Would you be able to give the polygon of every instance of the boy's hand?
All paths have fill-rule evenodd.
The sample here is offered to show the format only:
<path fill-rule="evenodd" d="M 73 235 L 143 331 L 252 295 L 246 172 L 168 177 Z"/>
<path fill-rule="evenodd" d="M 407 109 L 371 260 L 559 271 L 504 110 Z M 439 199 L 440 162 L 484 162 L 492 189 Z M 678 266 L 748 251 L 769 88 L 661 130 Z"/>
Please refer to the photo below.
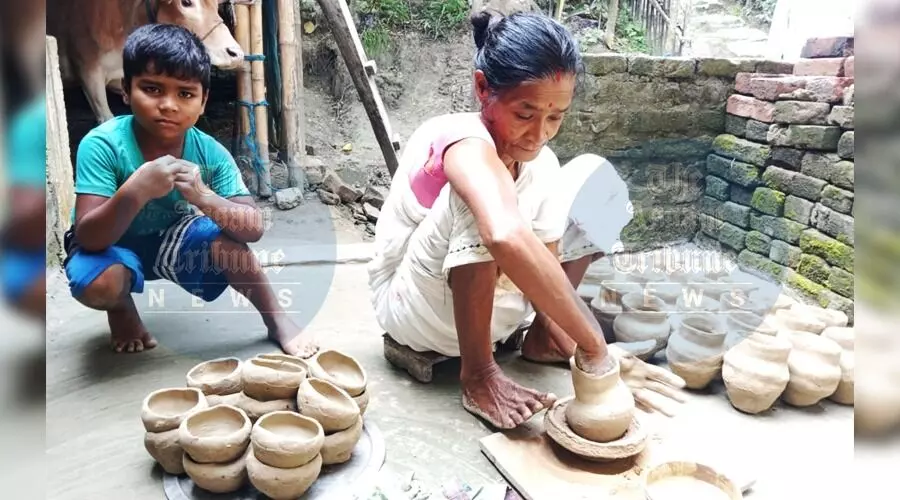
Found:
<path fill-rule="evenodd" d="M 194 205 L 200 206 L 204 198 L 214 194 L 203 182 L 200 169 L 197 165 L 185 160 L 175 160 L 181 166 L 179 171 L 175 177 L 174 187 L 181 193 L 185 200 Z"/>
<path fill-rule="evenodd" d="M 177 159 L 170 155 L 166 155 L 155 160 L 144 163 L 136 172 L 135 181 L 135 188 L 140 195 L 145 197 L 149 200 L 158 198 L 168 195 L 175 186 L 176 175 L 185 168 L 177 163 Z"/>

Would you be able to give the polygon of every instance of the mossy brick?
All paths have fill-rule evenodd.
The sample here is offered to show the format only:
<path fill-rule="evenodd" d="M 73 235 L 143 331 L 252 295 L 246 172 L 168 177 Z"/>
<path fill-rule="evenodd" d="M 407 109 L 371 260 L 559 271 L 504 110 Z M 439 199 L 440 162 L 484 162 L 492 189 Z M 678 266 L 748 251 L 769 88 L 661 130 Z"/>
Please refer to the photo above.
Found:
<path fill-rule="evenodd" d="M 811 201 L 818 201 L 821 197 L 823 188 L 827 185 L 826 181 L 800 173 L 796 173 L 793 177 L 790 185 L 786 192 Z"/>
<path fill-rule="evenodd" d="M 759 231 L 773 238 L 793 244 L 798 244 L 802 231 L 807 228 L 802 224 L 780 217 L 776 217 L 751 211 L 750 216 L 750 228 L 754 230 Z"/>
<path fill-rule="evenodd" d="M 749 206 L 751 203 L 754 188 L 741 186 L 737 184 L 731 184 L 729 199 L 735 203 L 740 205 Z"/>
<path fill-rule="evenodd" d="M 708 215 L 719 218 L 720 209 L 722 201 L 712 197 L 708 196 L 703 196 L 700 200 L 699 205 L 700 213 Z"/>
<path fill-rule="evenodd" d="M 717 240 L 726 246 L 738 251 L 743 249 L 747 231 L 744 230 L 732 224 L 704 214 L 699 215 L 701 231 Z"/>
<path fill-rule="evenodd" d="M 796 171 L 800 170 L 802 159 L 806 153 L 802 150 L 786 147 L 773 147 L 770 160 L 770 164 L 790 170 Z"/>
<path fill-rule="evenodd" d="M 803 148 L 815 150 L 833 151 L 837 149 L 841 133 L 841 127 L 821 125 L 793 125 L 777 125 L 770 127 L 767 138 L 769 143 L 774 146 L 785 146 Z"/>
<path fill-rule="evenodd" d="M 769 255 L 772 239 L 763 233 L 756 231 L 749 231 L 745 240 L 745 245 L 748 250 L 763 255 Z"/>
<path fill-rule="evenodd" d="M 749 225 L 749 220 L 750 208 L 733 202 L 727 202 L 721 203 L 719 212 L 721 216 L 720 218 L 723 220 L 741 228 L 747 228 Z"/>
<path fill-rule="evenodd" d="M 840 213 L 819 203 L 815 207 L 811 219 L 811 223 L 815 228 L 839 241 L 850 245 L 854 245 L 854 217 Z"/>
<path fill-rule="evenodd" d="M 799 273 L 815 282 L 823 285 L 827 283 L 830 275 L 830 266 L 820 257 L 809 254 L 802 254 L 796 268 Z"/>
<path fill-rule="evenodd" d="M 795 124 L 826 125 L 831 108 L 831 105 L 827 103 L 798 101 L 779 101 L 774 104 L 773 118 L 774 122 L 785 124 Z"/>
<path fill-rule="evenodd" d="M 827 284 L 828 288 L 835 292 L 836 292 L 845 297 L 852 298 L 854 297 L 854 275 L 840 268 L 835 267 L 831 269 Z"/>
<path fill-rule="evenodd" d="M 822 192 L 821 203 L 827 207 L 844 214 L 851 214 L 854 201 L 854 193 L 831 185 L 826 185 Z"/>
<path fill-rule="evenodd" d="M 801 249 L 782 241 L 773 239 L 770 243 L 770 249 L 768 255 L 772 261 L 787 267 L 792 268 L 797 266 L 803 253 Z"/>
<path fill-rule="evenodd" d="M 695 234 L 693 242 L 700 248 L 703 249 L 710 249 L 718 251 L 722 251 L 722 247 L 720 242 L 714 238 L 700 231 Z"/>
<path fill-rule="evenodd" d="M 705 193 L 707 195 L 715 198 L 719 200 L 725 201 L 729 199 L 729 183 L 723 179 L 709 174 L 706 178 Z"/>
<path fill-rule="evenodd" d="M 765 143 L 767 140 L 767 135 L 770 124 L 750 119 L 746 122 L 744 137 L 749 140 Z"/>
<path fill-rule="evenodd" d="M 823 258 L 830 264 L 841 268 L 852 273 L 854 269 L 854 248 L 826 235 L 815 229 L 810 228 L 803 231 L 799 242 L 800 248 L 804 253 L 815 255 Z"/>
<path fill-rule="evenodd" d="M 721 134 L 715 138 L 712 145 L 714 152 L 721 156 L 733 159 L 761 167 L 765 166 L 771 154 L 771 148 L 765 144 L 761 144 L 744 139 L 728 134 Z"/>
<path fill-rule="evenodd" d="M 841 127 L 842 128 L 852 130 L 854 127 L 854 107 L 850 106 L 834 106 L 828 115 L 827 122 Z"/>
<path fill-rule="evenodd" d="M 784 281 L 791 289 L 795 290 L 801 295 L 807 299 L 813 301 L 818 301 L 820 295 L 827 290 L 825 286 L 816 283 L 793 270 L 788 270 L 786 273 L 786 278 Z"/>
<path fill-rule="evenodd" d="M 757 60 L 749 59 L 711 58 L 703 58 L 698 61 L 697 68 L 697 73 L 704 76 L 720 77 L 725 78 L 734 78 L 739 72 L 755 72 L 758 62 Z"/>
<path fill-rule="evenodd" d="M 725 133 L 740 137 L 744 137 L 747 124 L 749 119 L 745 117 L 741 117 L 730 114 L 726 114 L 725 121 Z"/>
<path fill-rule="evenodd" d="M 841 161 L 841 158 L 835 153 L 809 152 L 804 154 L 800 164 L 800 172 L 806 175 L 820 179 L 827 180 L 831 178 L 833 169 L 835 164 Z"/>
<path fill-rule="evenodd" d="M 696 69 L 697 63 L 696 59 L 683 57 L 663 57 L 653 56 L 636 55 L 628 57 L 628 74 L 654 77 L 677 78 L 690 78 L 694 76 Z"/>
<path fill-rule="evenodd" d="M 757 73 L 777 75 L 792 75 L 794 64 L 790 62 L 771 60 L 764 60 L 757 63 L 756 68 Z"/>
<path fill-rule="evenodd" d="M 759 181 L 759 170 L 756 166 L 736 160 L 729 159 L 715 154 L 710 154 L 707 158 L 707 173 L 723 178 L 731 182 L 745 186 L 755 186 Z"/>
<path fill-rule="evenodd" d="M 784 217 L 799 223 L 806 225 L 810 224 L 810 220 L 815 204 L 812 202 L 789 194 L 785 199 L 784 208 Z"/>
<path fill-rule="evenodd" d="M 737 260 L 738 265 L 745 271 L 755 275 L 780 281 L 788 270 L 783 266 L 763 256 L 746 249 L 739 253 Z"/>
<path fill-rule="evenodd" d="M 766 168 L 762 175 L 762 179 L 766 186 L 777 191 L 786 192 L 790 189 L 793 179 L 797 172 L 784 169 L 773 165 Z"/>
<path fill-rule="evenodd" d="M 620 54 L 585 54 L 583 57 L 586 72 L 590 74 L 600 76 L 615 73 L 626 73 L 628 68 L 627 57 Z"/>
<path fill-rule="evenodd" d="M 854 159 L 854 131 L 846 131 L 840 137 L 837 146 L 837 151 L 839 156 L 844 159 Z"/>
<path fill-rule="evenodd" d="M 831 290 L 823 290 L 819 295 L 817 300 L 819 305 L 824 308 L 838 310 L 848 315 L 849 325 L 854 325 L 854 304 L 853 300 L 839 295 Z"/>
<path fill-rule="evenodd" d="M 780 217 L 783 213 L 785 198 L 785 194 L 781 192 L 768 188 L 762 187 L 758 187 L 754 192 L 751 202 L 751 207 L 765 214 Z"/>
<path fill-rule="evenodd" d="M 854 190 L 854 162 L 844 160 L 834 164 L 831 170 L 829 180 L 831 183 L 841 188 L 849 190 Z"/>

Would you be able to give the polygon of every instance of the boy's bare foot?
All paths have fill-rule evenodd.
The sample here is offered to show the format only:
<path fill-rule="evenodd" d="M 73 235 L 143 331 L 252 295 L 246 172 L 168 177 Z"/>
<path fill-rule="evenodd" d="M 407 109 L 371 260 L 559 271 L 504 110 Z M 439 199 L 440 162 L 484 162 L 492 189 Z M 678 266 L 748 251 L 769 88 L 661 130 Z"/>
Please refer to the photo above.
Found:
<path fill-rule="evenodd" d="M 303 358 L 309 358 L 318 352 L 319 348 L 313 335 L 309 332 L 305 332 L 290 319 L 285 315 L 273 319 L 273 325 L 270 326 L 268 336 L 280 345 L 283 351 L 287 354 Z"/>
<path fill-rule="evenodd" d="M 130 296 L 123 308 L 107 312 L 109 325 L 111 333 L 110 346 L 117 353 L 125 352 L 129 353 L 140 352 L 156 347 L 158 342 L 149 332 L 144 325 Z"/>
<path fill-rule="evenodd" d="M 521 386 L 504 375 L 498 365 L 492 364 L 491 366 L 462 378 L 462 395 L 463 405 L 466 410 L 483 419 L 498 429 L 513 429 L 529 419 L 536 413 L 552 405 L 556 398 L 553 394 L 547 394 Z"/>

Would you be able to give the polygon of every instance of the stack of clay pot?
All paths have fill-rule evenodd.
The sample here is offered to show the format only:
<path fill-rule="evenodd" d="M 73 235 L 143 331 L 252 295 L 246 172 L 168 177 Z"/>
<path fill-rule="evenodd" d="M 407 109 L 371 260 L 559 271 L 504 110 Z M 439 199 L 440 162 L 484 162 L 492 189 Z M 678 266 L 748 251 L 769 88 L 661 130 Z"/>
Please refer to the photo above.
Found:
<path fill-rule="evenodd" d="M 792 347 L 788 360 L 790 379 L 783 396 L 783 400 L 790 405 L 799 407 L 812 406 L 835 393 L 841 381 L 842 371 L 840 363 L 842 350 L 839 344 L 835 341 L 807 331 L 793 331 L 788 334 L 788 339 L 791 343 Z"/>
<path fill-rule="evenodd" d="M 250 482 L 258 490 L 272 499 L 294 499 L 303 495 L 319 476 L 323 463 L 322 450 L 325 438 L 322 426 L 314 419 L 290 411 L 276 411 L 263 416 L 254 424 L 251 434 L 251 452 L 247 454 L 246 465 Z"/>
<path fill-rule="evenodd" d="M 297 390 L 301 383 L 308 376 L 308 365 L 300 358 L 282 354 L 261 354 L 244 362 L 242 370 L 242 378 L 243 392 L 237 406 L 244 410 L 253 423 L 265 414 L 277 411 L 295 411 Z"/>
<path fill-rule="evenodd" d="M 762 316 L 749 311 L 733 310 L 723 314 L 727 332 L 723 347 L 726 352 L 754 333 L 775 336 L 779 334 L 779 330 L 780 324 L 768 315 Z"/>
<path fill-rule="evenodd" d="M 671 329 L 665 304 L 660 298 L 640 292 L 631 292 L 622 297 L 622 313 L 616 316 L 613 326 L 616 341 L 627 343 L 653 340 L 656 344 L 654 349 L 645 355 L 639 356 L 644 360 L 648 359 L 666 346 Z"/>
<path fill-rule="evenodd" d="M 693 313 L 683 317 L 677 329 L 668 340 L 666 351 L 666 356 L 670 370 L 685 380 L 687 389 L 703 389 L 715 378 L 721 373 L 723 359 L 725 332 L 721 327 L 721 323 L 714 315 Z"/>
<path fill-rule="evenodd" d="M 369 395 L 366 391 L 367 385 L 367 375 L 362 366 L 352 357 L 334 350 L 325 350 L 316 354 L 309 362 L 310 376 L 329 382 L 348 393 L 358 405 L 361 415 L 365 413 L 369 400 Z"/>
<path fill-rule="evenodd" d="M 251 426 L 250 420 L 244 411 L 234 406 L 224 404 L 194 412 L 181 422 L 179 429 L 179 441 L 184 451 L 183 462 L 184 470 L 198 488 L 214 493 L 229 493 L 239 490 L 247 481 L 247 456 L 249 449 Z"/>
<path fill-rule="evenodd" d="M 215 359 L 198 364 L 187 373 L 187 386 L 199 389 L 206 397 L 209 406 L 216 406 L 220 404 L 228 404 L 236 406 L 241 399 L 242 383 L 241 371 L 242 363 L 240 359 L 232 357 Z"/>
<path fill-rule="evenodd" d="M 362 434 L 363 420 L 359 405 L 345 390 L 326 380 L 311 377 L 302 381 L 297 394 L 297 405 L 301 414 L 318 421 L 324 431 L 324 441 L 321 452 L 323 465 L 346 463 L 351 457 L 352 451 Z"/>
<path fill-rule="evenodd" d="M 855 365 L 854 354 L 854 331 L 851 327 L 832 326 L 826 328 L 820 336 L 832 340 L 840 346 L 842 350 L 840 358 L 841 378 L 836 390 L 829 398 L 831 400 L 840 404 L 850 405 L 854 405 L 854 392 L 855 384 L 854 369 Z"/>
<path fill-rule="evenodd" d="M 746 413 L 755 414 L 768 410 L 784 392 L 791 377 L 788 361 L 792 348 L 791 344 L 785 337 L 758 333 L 751 333 L 725 352 L 723 360 L 722 374 L 729 400 L 736 409 Z"/>
<path fill-rule="evenodd" d="M 201 391 L 195 388 L 170 388 L 155 391 L 148 395 L 143 401 L 141 413 L 141 419 L 145 429 L 144 445 L 149 454 L 154 458 L 167 473 L 177 475 L 185 472 L 183 461 L 183 449 L 179 440 L 179 428 L 183 421 L 193 413 L 208 408 L 208 402 Z"/>

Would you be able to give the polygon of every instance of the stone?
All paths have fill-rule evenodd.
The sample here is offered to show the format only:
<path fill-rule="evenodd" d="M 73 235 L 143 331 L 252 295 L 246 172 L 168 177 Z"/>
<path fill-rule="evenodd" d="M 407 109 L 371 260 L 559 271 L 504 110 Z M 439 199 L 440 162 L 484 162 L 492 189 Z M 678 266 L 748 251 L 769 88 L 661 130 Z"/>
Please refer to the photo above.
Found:
<path fill-rule="evenodd" d="M 380 210 L 374 206 L 370 203 L 363 203 L 362 209 L 365 214 L 369 222 L 377 222 L 380 216 Z"/>
<path fill-rule="evenodd" d="M 802 232 L 799 244 L 802 251 L 808 254 L 816 255 L 822 258 L 831 265 L 839 267 L 849 272 L 853 272 L 854 266 L 854 251 L 852 247 L 826 235 L 815 229 L 807 229 Z"/>
<path fill-rule="evenodd" d="M 848 315 L 849 325 L 854 325 L 854 304 L 853 300 L 841 296 L 829 290 L 822 290 L 818 296 L 817 300 L 820 306 L 824 308 L 838 310 Z"/>
<path fill-rule="evenodd" d="M 844 159 L 854 159 L 854 131 L 847 131 L 841 135 L 837 145 L 838 155 Z"/>
<path fill-rule="evenodd" d="M 834 104 L 842 102 L 846 88 L 854 83 L 854 78 L 830 77 L 813 77 L 808 79 L 805 89 L 809 91 L 814 100 L 821 102 L 826 102 Z"/>
<path fill-rule="evenodd" d="M 843 214 L 851 214 L 854 201 L 854 193 L 831 185 L 826 185 L 822 192 L 821 203 L 825 206 Z"/>
<path fill-rule="evenodd" d="M 310 156 L 314 156 L 315 155 L 315 151 L 313 146 L 309 145 L 306 145 L 305 148 L 306 155 Z"/>
<path fill-rule="evenodd" d="M 765 60 L 759 62 L 756 67 L 756 72 L 761 74 L 784 75 L 791 75 L 793 72 L 793 68 L 794 64 L 789 62 L 772 60 Z"/>
<path fill-rule="evenodd" d="M 815 228 L 843 243 L 850 245 L 854 245 L 854 218 L 848 215 L 840 213 L 821 204 L 817 204 L 812 214 L 811 221 Z"/>
<path fill-rule="evenodd" d="M 628 73 L 635 75 L 639 75 L 655 77 L 678 78 L 689 78 L 693 77 L 696 69 L 697 62 L 694 58 L 678 57 L 662 57 L 652 56 L 637 55 L 628 57 Z"/>
<path fill-rule="evenodd" d="M 352 186 L 346 183 L 334 172 L 327 172 L 323 181 L 323 185 L 326 190 L 337 195 L 343 204 L 357 202 L 362 196 L 363 192 L 359 189 Z"/>
<path fill-rule="evenodd" d="M 851 56 L 854 54 L 854 36 L 840 36 L 838 37 L 823 37 L 809 38 L 804 45 L 799 56 L 806 59 L 815 58 L 835 58 Z"/>
<path fill-rule="evenodd" d="M 801 249 L 797 247 L 780 240 L 771 240 L 770 246 L 770 250 L 768 254 L 771 260 L 782 265 L 792 268 L 796 267 L 799 262 L 800 258 L 803 253 Z"/>
<path fill-rule="evenodd" d="M 774 105 L 772 103 L 760 100 L 753 97 L 745 96 L 738 94 L 734 94 L 728 97 L 726 108 L 726 112 L 735 115 L 750 118 L 770 124 L 773 120 Z"/>
<path fill-rule="evenodd" d="M 748 118 L 736 116 L 731 114 L 726 114 L 725 121 L 725 133 L 740 137 L 744 137 L 746 128 L 748 122 Z"/>
<path fill-rule="evenodd" d="M 304 164 L 303 169 L 304 169 L 307 185 L 313 188 L 320 186 L 324 180 L 325 167 L 323 162 L 319 158 L 308 156 L 303 160 Z"/>
<path fill-rule="evenodd" d="M 800 170 L 801 166 L 801 162 L 805 152 L 802 150 L 785 147 L 773 147 L 770 159 L 770 164 L 794 171 Z"/>
<path fill-rule="evenodd" d="M 282 189 L 275 192 L 275 201 L 276 207 L 282 210 L 288 210 L 299 206 L 303 201 L 303 191 L 301 188 L 293 187 L 292 188 Z"/>
<path fill-rule="evenodd" d="M 605 53 L 601 54 L 583 54 L 583 60 L 586 72 L 593 75 L 600 76 L 615 73 L 626 73 L 628 69 L 627 57 L 621 54 L 613 53 Z"/>
<path fill-rule="evenodd" d="M 751 90 L 750 83 L 753 78 L 772 78 L 782 76 L 782 74 L 768 73 L 742 72 L 735 75 L 735 92 L 743 94 L 751 94 Z"/>
<path fill-rule="evenodd" d="M 837 57 L 834 58 L 802 59 L 795 63 L 793 74 L 796 76 L 825 76 L 844 77 L 844 57 Z"/>
<path fill-rule="evenodd" d="M 707 159 L 707 172 L 737 184 L 744 186 L 752 186 L 757 184 L 759 180 L 759 170 L 756 166 L 746 163 L 722 157 L 714 154 L 710 154 Z"/>
<path fill-rule="evenodd" d="M 854 107 L 850 106 L 834 106 L 827 118 L 827 123 L 839 126 L 844 129 L 848 129 L 852 130 L 854 127 L 853 123 L 854 121 Z"/>
<path fill-rule="evenodd" d="M 737 262 L 740 267 L 747 272 L 760 277 L 779 280 L 786 272 L 785 267 L 769 259 L 764 256 L 745 249 L 738 254 Z"/>
<path fill-rule="evenodd" d="M 785 282 L 789 287 L 797 292 L 803 297 L 808 300 L 817 300 L 822 293 L 828 291 L 824 286 L 814 282 L 794 270 L 788 270 L 785 275 Z"/>
<path fill-rule="evenodd" d="M 727 222 L 722 221 L 705 214 L 699 214 L 699 219 L 701 231 L 717 240 L 723 244 L 735 250 L 739 251 L 743 249 L 747 231 Z"/>
<path fill-rule="evenodd" d="M 383 207 L 384 201 L 388 194 L 387 188 L 386 188 L 369 184 L 362 196 L 361 202 L 368 203 L 379 210 Z"/>
<path fill-rule="evenodd" d="M 701 210 L 705 213 L 721 220 L 742 228 L 748 228 L 750 208 L 729 201 L 721 202 L 709 197 L 705 197 L 701 202 Z"/>
<path fill-rule="evenodd" d="M 723 157 L 730 158 L 757 166 L 764 166 L 768 160 L 771 154 L 771 150 L 769 146 L 742 139 L 728 134 L 721 134 L 715 138 L 712 145 L 714 152 Z"/>
<path fill-rule="evenodd" d="M 841 161 L 840 157 L 836 154 L 832 153 L 808 152 L 803 157 L 800 170 L 802 174 L 825 180 L 830 180 L 832 173 L 835 164 Z"/>
<path fill-rule="evenodd" d="M 793 195 L 788 195 L 785 200 L 784 207 L 784 217 L 799 223 L 806 225 L 808 225 L 814 208 L 814 203 L 810 201 L 803 199 Z"/>
<path fill-rule="evenodd" d="M 698 61 L 697 68 L 697 73 L 706 76 L 733 78 L 740 72 L 752 72 L 756 70 L 756 60 L 749 60 L 721 58 L 703 58 Z"/>
<path fill-rule="evenodd" d="M 844 64 L 844 76 L 848 78 L 855 78 L 855 56 L 850 56 L 845 59 Z"/>
<path fill-rule="evenodd" d="M 721 178 L 712 175 L 706 176 L 705 194 L 714 198 L 724 201 L 729 199 L 729 183 Z"/>
<path fill-rule="evenodd" d="M 780 217 L 776 217 L 768 215 L 750 212 L 750 228 L 773 238 L 793 244 L 798 243 L 801 235 L 806 226 L 791 220 Z"/>
<path fill-rule="evenodd" d="M 808 254 L 802 254 L 796 268 L 799 273 L 805 277 L 819 284 L 824 284 L 828 282 L 830 271 L 830 266 L 821 258 L 817 256 Z"/>
<path fill-rule="evenodd" d="M 783 213 L 785 198 L 785 194 L 781 192 L 768 188 L 762 187 L 758 187 L 754 192 L 751 202 L 751 207 L 765 214 L 780 217 Z"/>
<path fill-rule="evenodd" d="M 773 118 L 776 123 L 795 124 L 803 124 L 826 125 L 831 107 L 829 103 L 794 101 L 779 101 L 774 104 Z"/>
<path fill-rule="evenodd" d="M 320 199 L 324 204 L 329 205 L 336 205 L 340 204 L 340 198 L 335 194 L 328 191 L 324 189 L 318 189 L 317 193 Z"/>
<path fill-rule="evenodd" d="M 830 174 L 829 181 L 835 185 L 841 188 L 850 190 L 854 190 L 854 163 L 850 161 L 839 161 L 833 165 Z"/>
<path fill-rule="evenodd" d="M 769 128 L 768 141 L 775 146 L 788 146 L 818 150 L 827 150 L 832 151 L 837 149 L 838 142 L 841 137 L 841 128 L 834 126 L 808 125 L 777 125 Z"/>
<path fill-rule="evenodd" d="M 851 84 L 850 86 L 845 89 L 842 101 L 841 101 L 844 106 L 852 106 L 855 102 L 854 96 L 855 90 L 855 84 Z"/>
<path fill-rule="evenodd" d="M 796 90 L 805 88 L 807 82 L 807 78 L 788 76 L 777 76 L 775 77 L 752 77 L 749 83 L 749 90 L 751 95 L 757 99 L 765 101 L 776 101 L 782 95 L 787 94 Z"/>
<path fill-rule="evenodd" d="M 791 183 L 786 192 L 805 199 L 813 201 L 819 201 L 823 188 L 827 185 L 826 181 L 819 179 L 800 173 L 795 173 Z"/>
<path fill-rule="evenodd" d="M 828 288 L 846 297 L 850 298 L 854 298 L 854 275 L 842 269 L 834 267 L 830 269 L 830 274 L 827 283 Z"/>
<path fill-rule="evenodd" d="M 789 192 L 794 176 L 798 173 L 775 166 L 769 166 L 763 173 L 762 178 L 763 182 L 770 188 L 782 192 Z"/>
<path fill-rule="evenodd" d="M 737 204 L 749 207 L 752 199 L 752 195 L 754 190 L 754 186 L 746 187 L 736 184 L 732 184 L 730 187 L 729 199 Z"/>
<path fill-rule="evenodd" d="M 762 255 L 769 255 L 772 240 L 769 236 L 757 231 L 749 231 L 745 241 L 746 248 L 751 251 Z"/>
<path fill-rule="evenodd" d="M 709 249 L 717 251 L 722 251 L 722 246 L 720 242 L 714 238 L 707 235 L 701 231 L 698 231 L 695 235 L 693 242 L 700 248 L 705 249 Z"/>
<path fill-rule="evenodd" d="M 748 119 L 745 126 L 744 137 L 749 140 L 764 143 L 767 141 L 768 128 L 770 128 L 770 124 L 750 119 Z"/>

